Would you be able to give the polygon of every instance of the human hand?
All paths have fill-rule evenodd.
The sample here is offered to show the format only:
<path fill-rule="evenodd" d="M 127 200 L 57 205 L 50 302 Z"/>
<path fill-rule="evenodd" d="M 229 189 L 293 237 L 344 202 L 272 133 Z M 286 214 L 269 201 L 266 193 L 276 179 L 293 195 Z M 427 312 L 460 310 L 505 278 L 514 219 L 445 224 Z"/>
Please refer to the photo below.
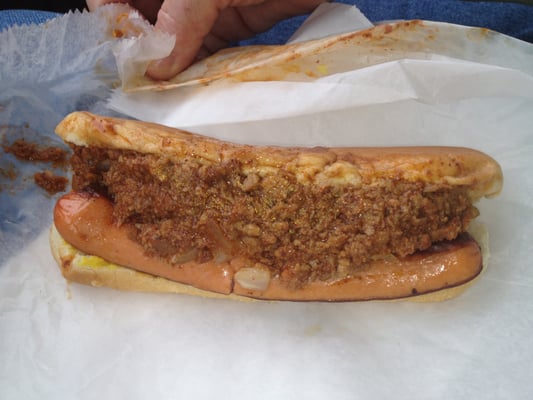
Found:
<path fill-rule="evenodd" d="M 110 3 L 127 3 L 139 10 L 150 22 L 155 23 L 155 28 L 176 36 L 175 46 L 171 54 L 166 58 L 152 62 L 148 67 L 147 75 L 156 80 L 170 79 L 188 66 L 194 61 L 205 57 L 235 41 L 245 39 L 253 36 L 268 29 L 281 20 L 294 16 L 310 12 L 325 0 L 87 0 L 88 10 L 93 10 L 99 6 Z"/>

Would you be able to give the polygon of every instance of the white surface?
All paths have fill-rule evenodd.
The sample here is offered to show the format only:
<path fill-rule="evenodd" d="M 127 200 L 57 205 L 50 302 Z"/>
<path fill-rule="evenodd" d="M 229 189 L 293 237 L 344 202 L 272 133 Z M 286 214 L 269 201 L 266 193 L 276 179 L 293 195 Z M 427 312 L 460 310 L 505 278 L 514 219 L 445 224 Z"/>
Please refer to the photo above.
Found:
<path fill-rule="evenodd" d="M 488 152 L 502 164 L 505 177 L 504 191 L 499 198 L 480 202 L 481 218 L 488 226 L 491 242 L 491 263 L 478 282 L 460 298 L 437 304 L 400 303 L 244 303 L 171 295 L 126 293 L 65 283 L 49 252 L 45 227 L 52 220 L 48 208 L 31 206 L 38 194 L 1 197 L 0 219 L 15 218 L 6 214 L 5 198 L 19 205 L 17 219 L 24 227 L 25 215 L 37 214 L 40 222 L 35 239 L 19 241 L 16 256 L 9 256 L 2 233 L 0 271 L 0 398 L 13 399 L 175 398 L 226 399 L 248 398 L 319 399 L 389 398 L 400 399 L 527 399 L 533 396 L 531 373 L 533 356 L 533 272 L 530 261 L 533 248 L 533 156 L 533 100 L 531 94 L 531 73 L 485 67 L 489 78 L 477 75 L 476 97 L 454 97 L 454 84 L 461 82 L 443 74 L 433 82 L 446 89 L 447 101 L 418 101 L 414 98 L 375 104 L 382 114 L 369 113 L 363 105 L 321 113 L 308 128 L 316 134 L 338 127 L 329 134 L 351 128 L 356 142 L 402 144 L 430 143 L 471 146 Z M 36 90 L 13 91 L 42 81 L 29 77 L 24 81 L 0 80 L 1 124 L 27 123 L 38 129 L 42 120 L 52 119 L 74 107 L 73 98 L 87 99 L 87 91 L 80 94 L 77 86 L 47 82 L 39 101 L 32 101 Z M 309 114 L 284 121 L 287 136 L 304 129 Z M 252 121 L 241 124 L 248 130 L 262 125 Z M 348 118 L 347 126 L 336 125 L 341 118 Z M 55 94 L 58 100 L 52 103 L 45 94 Z M 390 76 L 383 92 L 390 95 Z M 423 62 L 412 62 L 414 68 L 423 68 Z M 357 98 L 366 97 L 366 89 Z M 65 46 L 74 46 L 66 39 Z"/>

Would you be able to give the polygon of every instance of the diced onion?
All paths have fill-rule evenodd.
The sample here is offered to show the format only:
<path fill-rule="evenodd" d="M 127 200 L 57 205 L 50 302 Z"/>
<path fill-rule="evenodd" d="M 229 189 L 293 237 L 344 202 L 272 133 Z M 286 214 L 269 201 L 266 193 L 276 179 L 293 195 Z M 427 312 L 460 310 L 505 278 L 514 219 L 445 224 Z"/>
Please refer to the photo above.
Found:
<path fill-rule="evenodd" d="M 236 282 L 241 286 L 246 289 L 256 290 L 263 291 L 268 287 L 270 280 L 270 272 L 267 268 L 259 267 L 245 267 L 236 272 L 234 277 Z"/>

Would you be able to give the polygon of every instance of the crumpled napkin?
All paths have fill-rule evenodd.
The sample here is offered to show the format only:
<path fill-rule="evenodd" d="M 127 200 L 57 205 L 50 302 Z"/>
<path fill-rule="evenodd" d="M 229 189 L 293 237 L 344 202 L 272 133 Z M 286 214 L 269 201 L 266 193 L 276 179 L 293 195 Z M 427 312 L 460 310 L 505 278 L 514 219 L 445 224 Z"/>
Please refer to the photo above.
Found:
<path fill-rule="evenodd" d="M 20 138 L 47 146 L 63 146 L 62 142 L 54 133 L 55 126 L 69 112 L 76 110 L 87 110 L 97 113 L 115 115 L 106 105 L 112 89 L 121 85 L 112 49 L 118 41 L 139 34 L 141 25 L 145 30 L 146 22 L 128 6 L 117 4 L 103 7 L 94 13 L 75 12 L 60 16 L 40 25 L 14 26 L 0 33 L 0 145 L 8 145 Z M 56 197 L 47 195 L 33 183 L 33 174 L 47 169 L 63 175 L 68 173 L 49 164 L 22 162 L 0 148 L 0 173 L 0 191 L 0 263 L 4 262 L 50 225 L 53 202 Z"/>

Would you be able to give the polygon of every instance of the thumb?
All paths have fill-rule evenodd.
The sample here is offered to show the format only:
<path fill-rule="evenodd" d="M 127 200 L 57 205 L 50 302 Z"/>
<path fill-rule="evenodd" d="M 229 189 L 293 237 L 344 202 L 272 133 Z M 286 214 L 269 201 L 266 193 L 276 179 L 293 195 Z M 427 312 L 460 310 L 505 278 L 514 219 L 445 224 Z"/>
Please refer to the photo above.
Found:
<path fill-rule="evenodd" d="M 163 59 L 152 62 L 147 69 L 147 75 L 152 78 L 158 80 L 165 80 L 171 78 L 191 64 L 202 45 L 204 37 L 209 33 L 219 14 L 219 10 L 216 0 L 165 0 L 162 5 L 158 13 L 155 28 L 164 32 L 175 35 L 176 41 L 174 48 L 169 56 Z"/>

